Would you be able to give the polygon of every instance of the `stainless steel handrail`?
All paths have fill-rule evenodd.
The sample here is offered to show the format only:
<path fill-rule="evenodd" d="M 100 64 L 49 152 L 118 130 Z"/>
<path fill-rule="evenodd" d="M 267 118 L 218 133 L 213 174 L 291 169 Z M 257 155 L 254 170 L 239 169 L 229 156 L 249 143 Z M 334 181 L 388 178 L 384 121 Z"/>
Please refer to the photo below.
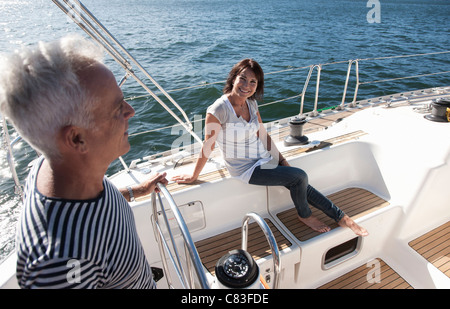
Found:
<path fill-rule="evenodd" d="M 273 286 L 276 290 L 279 286 L 281 266 L 281 262 L 279 250 L 274 236 L 267 223 L 263 220 L 261 216 L 256 213 L 252 212 L 246 215 L 243 220 L 242 225 L 242 249 L 247 251 L 248 235 L 248 224 L 251 219 L 255 220 L 263 231 L 269 244 L 272 254 L 274 270 L 274 284 Z"/>
<path fill-rule="evenodd" d="M 355 67 L 356 83 L 353 100 L 350 104 L 350 107 L 355 107 L 355 104 L 359 87 L 360 84 L 359 79 L 359 60 L 357 59 L 355 60 L 349 60 L 349 61 L 345 83 L 342 99 L 341 105 L 339 106 L 341 109 L 344 108 L 345 101 L 347 90 L 348 83 L 350 75 L 352 64 L 355 63 Z"/>
<path fill-rule="evenodd" d="M 301 98 L 300 113 L 298 114 L 302 115 L 303 114 L 304 102 L 305 94 L 311 77 L 312 73 L 315 68 L 317 69 L 317 77 L 316 86 L 315 101 L 314 108 L 311 115 L 315 116 L 317 115 L 318 99 L 320 83 L 320 74 L 322 69 L 322 65 L 320 64 L 316 64 L 318 65 L 311 65 L 301 94 Z"/>
<path fill-rule="evenodd" d="M 190 278 L 189 273 L 192 271 L 188 269 L 188 274 L 184 269 L 183 269 L 173 234 L 168 222 L 166 212 L 166 211 L 159 195 L 160 210 L 163 214 L 164 219 L 175 253 L 176 257 L 174 258 L 164 237 L 158 221 L 158 212 L 156 202 L 156 193 L 152 193 L 153 215 L 153 222 L 156 229 L 155 236 L 160 248 L 161 256 L 165 273 L 169 275 L 169 272 L 165 258 L 164 250 L 167 251 L 183 286 L 190 288 L 194 288 L 193 283 L 193 278 Z M 206 289 L 210 289 L 209 284 L 198 253 L 194 243 L 191 237 L 187 226 L 171 194 L 163 184 L 158 183 L 157 186 L 162 194 L 164 195 L 168 203 L 180 230 L 185 244 L 186 263 L 189 267 L 191 261 L 200 284 L 201 288 Z M 169 286 L 170 287 L 174 286 L 169 281 L 171 277 L 167 277 Z"/>

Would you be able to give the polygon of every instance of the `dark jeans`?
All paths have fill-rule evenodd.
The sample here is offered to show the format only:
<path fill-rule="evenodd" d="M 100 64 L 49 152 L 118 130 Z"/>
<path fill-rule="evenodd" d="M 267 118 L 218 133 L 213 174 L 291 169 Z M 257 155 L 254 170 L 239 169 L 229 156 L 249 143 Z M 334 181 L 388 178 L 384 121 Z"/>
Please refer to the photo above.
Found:
<path fill-rule="evenodd" d="M 288 166 L 278 166 L 274 168 L 266 168 L 259 166 L 255 168 L 249 181 L 250 184 L 268 186 L 285 186 L 290 192 L 290 194 L 296 209 L 300 217 L 307 218 L 311 215 L 311 210 L 308 203 L 322 211 L 328 216 L 338 222 L 344 216 L 344 212 L 335 205 L 326 197 L 317 190 L 308 184 L 308 175 L 301 169 Z"/>

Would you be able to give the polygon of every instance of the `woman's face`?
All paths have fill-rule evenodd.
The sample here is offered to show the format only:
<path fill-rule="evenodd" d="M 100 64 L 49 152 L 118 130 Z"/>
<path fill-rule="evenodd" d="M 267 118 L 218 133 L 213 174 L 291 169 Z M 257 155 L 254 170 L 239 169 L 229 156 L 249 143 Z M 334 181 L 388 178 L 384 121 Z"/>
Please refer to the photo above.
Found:
<path fill-rule="evenodd" d="M 252 69 L 246 68 L 240 72 L 236 77 L 234 81 L 232 90 L 231 95 L 248 98 L 252 96 L 256 92 L 258 84 L 258 81 L 256 76 Z"/>

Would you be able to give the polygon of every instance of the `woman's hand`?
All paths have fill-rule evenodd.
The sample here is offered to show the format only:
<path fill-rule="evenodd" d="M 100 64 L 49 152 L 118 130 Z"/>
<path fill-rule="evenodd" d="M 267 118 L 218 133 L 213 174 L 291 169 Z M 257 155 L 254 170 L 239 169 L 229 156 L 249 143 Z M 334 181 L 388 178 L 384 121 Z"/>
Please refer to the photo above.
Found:
<path fill-rule="evenodd" d="M 182 175 L 173 176 L 171 180 L 176 181 L 178 183 L 189 184 L 195 182 L 197 179 L 197 177 L 192 176 L 194 175 L 189 175 L 186 174 Z"/>

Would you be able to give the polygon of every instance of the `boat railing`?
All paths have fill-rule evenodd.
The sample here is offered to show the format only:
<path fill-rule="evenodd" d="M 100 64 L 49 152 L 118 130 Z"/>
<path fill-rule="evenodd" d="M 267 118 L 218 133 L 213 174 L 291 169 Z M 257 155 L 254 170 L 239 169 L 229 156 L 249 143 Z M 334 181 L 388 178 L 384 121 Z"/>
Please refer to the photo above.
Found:
<path fill-rule="evenodd" d="M 178 207 L 170 193 L 163 184 L 158 183 L 159 193 L 152 192 L 152 206 L 153 214 L 151 218 L 154 228 L 154 232 L 160 251 L 161 259 L 169 288 L 174 287 L 168 266 L 165 252 L 167 252 L 180 282 L 184 288 L 194 289 L 195 285 L 195 276 L 197 279 L 202 289 L 209 289 L 210 287 L 198 253 L 190 234 L 189 230 Z M 167 212 L 161 198 L 160 193 L 163 194 L 169 204 L 169 208 L 173 215 L 176 223 L 182 236 L 184 245 L 186 268 L 183 267 L 180 254 L 175 237 L 167 216 Z M 166 240 L 162 231 L 162 227 L 159 221 L 158 211 L 156 194 L 157 195 L 165 227 L 169 235 L 171 246 Z M 191 265 L 195 268 L 192 270 Z"/>
<path fill-rule="evenodd" d="M 379 83 L 383 83 L 401 80 L 449 74 L 449 70 L 423 74 L 417 74 L 393 78 L 365 81 L 360 81 L 360 63 L 363 62 L 383 60 L 425 56 L 445 54 L 449 54 L 450 50 L 446 51 L 417 54 L 390 56 L 359 59 L 353 59 L 320 64 L 315 64 L 307 66 L 288 68 L 288 69 L 265 73 L 266 76 L 284 73 L 291 71 L 295 71 L 309 69 L 302 90 L 299 94 L 269 102 L 260 104 L 260 108 L 300 98 L 299 108 L 299 112 L 298 116 L 304 116 L 306 113 L 309 116 L 316 116 L 320 114 L 319 99 L 321 75 L 324 68 L 333 65 L 348 63 L 347 72 L 345 80 L 341 103 L 329 108 L 335 108 L 339 110 L 343 109 L 347 106 L 352 107 L 356 106 L 360 86 Z M 309 111 L 305 111 L 305 96 L 314 71 L 316 71 L 316 77 L 314 101 L 313 108 Z M 225 83 L 224 79 L 223 81 L 217 81 L 169 90 L 166 92 L 170 93 L 197 88 L 203 88 Z M 354 65 L 354 70 L 355 84 L 352 102 L 346 103 L 346 99 L 349 83 L 352 76 L 352 68 Z M 169 129 L 179 125 L 177 124 L 171 125 L 133 133 L 129 136 L 136 136 Z M 149 95 L 134 96 L 132 99 L 142 99 Z M 192 121 L 204 121 L 205 117 Z"/>
<path fill-rule="evenodd" d="M 2 123 L 4 135 L 2 146 L 6 151 L 6 156 L 12 177 L 14 181 L 15 185 L 15 194 L 20 196 L 22 199 L 23 195 L 23 191 L 22 186 L 15 167 L 15 162 L 13 153 L 12 148 L 17 142 L 21 140 L 20 136 L 16 137 L 11 143 L 11 141 L 7 125 L 6 119 L 4 115 L 2 115 Z"/>
<path fill-rule="evenodd" d="M 278 290 L 279 286 L 281 266 L 281 261 L 280 254 L 276 240 L 274 236 L 267 223 L 263 220 L 261 216 L 253 212 L 249 212 L 244 218 L 242 222 L 241 235 L 242 233 L 242 244 L 241 246 L 242 250 L 247 251 L 248 239 L 248 225 L 250 220 L 253 219 L 259 226 L 262 230 L 269 244 L 272 256 L 273 261 L 274 281 L 273 288 Z"/>
<path fill-rule="evenodd" d="M 306 78 L 302 93 L 301 94 L 301 102 L 299 115 L 303 114 L 304 102 L 304 100 L 307 88 L 309 84 L 310 79 L 314 69 L 317 69 L 317 75 L 316 88 L 314 104 L 314 108 L 312 112 L 315 117 L 317 114 L 318 98 L 319 94 L 320 82 L 320 75 L 322 68 L 322 64 L 317 64 L 319 65 L 311 65 L 308 74 L 307 78 Z"/>
<path fill-rule="evenodd" d="M 347 72 L 344 89 L 341 103 L 340 107 L 341 109 L 344 107 L 346 95 L 347 91 L 348 83 L 350 76 L 351 70 L 353 63 L 355 64 L 355 68 L 356 82 L 353 100 L 350 104 L 351 107 L 354 107 L 356 102 L 357 95 L 360 82 L 359 81 L 359 60 L 355 59 L 357 60 L 349 60 L 349 62 Z"/>

